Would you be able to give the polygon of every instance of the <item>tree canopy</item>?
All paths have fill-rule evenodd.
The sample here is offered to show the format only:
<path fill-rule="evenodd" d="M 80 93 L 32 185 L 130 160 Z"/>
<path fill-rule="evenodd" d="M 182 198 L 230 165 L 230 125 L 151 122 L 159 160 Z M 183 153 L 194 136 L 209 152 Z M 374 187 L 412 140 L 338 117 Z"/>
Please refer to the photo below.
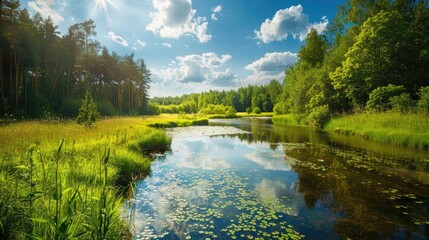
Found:
<path fill-rule="evenodd" d="M 97 35 L 95 30 L 96 26 L 94 21 L 90 19 L 83 22 L 74 24 L 68 28 L 67 32 L 60 35 L 58 28 L 49 17 L 45 19 L 37 12 L 32 18 L 26 9 L 20 9 L 19 1 L 13 0 L 1 0 L 2 10 L 0 16 L 1 21 L 0 30 L 1 35 L 0 58 L 0 114 L 13 114 L 17 116 L 42 118 L 46 114 L 69 117 L 75 117 L 80 106 L 80 101 L 87 91 L 91 91 L 96 102 L 100 109 L 111 109 L 105 113 L 114 114 L 141 114 L 147 112 L 148 93 L 151 74 L 143 59 L 134 59 L 134 54 L 122 56 L 110 51 L 93 38 Z"/>

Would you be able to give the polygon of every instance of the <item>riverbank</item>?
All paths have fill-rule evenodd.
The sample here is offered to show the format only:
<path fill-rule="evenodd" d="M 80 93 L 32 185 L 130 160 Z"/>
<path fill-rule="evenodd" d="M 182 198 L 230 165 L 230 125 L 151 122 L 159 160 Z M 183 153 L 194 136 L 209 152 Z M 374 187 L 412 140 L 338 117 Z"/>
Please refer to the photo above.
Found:
<path fill-rule="evenodd" d="M 384 143 L 390 143 L 396 145 L 401 145 L 414 148 L 425 149 L 429 149 L 429 117 L 422 114 L 381 113 L 362 113 L 338 117 L 332 119 L 324 126 L 324 130 L 345 135 L 356 135 L 366 139 Z"/>
<path fill-rule="evenodd" d="M 426 115 L 420 114 L 385 113 L 360 113 L 358 114 L 347 115 L 334 117 L 326 124 L 322 128 L 323 130 L 343 135 L 354 135 L 366 139 L 382 143 L 386 143 L 421 149 L 429 149 L 429 119 Z M 273 123 L 277 125 L 302 126 L 306 126 L 305 118 L 295 115 L 289 114 L 287 115 L 278 115 L 273 117 Z"/>
<path fill-rule="evenodd" d="M 163 115 L 155 117 L 122 117 L 99 120 L 92 128 L 81 127 L 74 122 L 24 121 L 0 127 L 0 239 L 11 239 L 44 238 L 48 239 L 85 237 L 89 238 L 130 239 L 128 224 L 121 218 L 119 208 L 123 203 L 123 199 L 131 196 L 123 193 L 125 188 L 140 175 L 147 175 L 150 171 L 151 158 L 147 153 L 163 151 L 170 147 L 171 139 L 164 130 L 149 127 L 150 124 L 173 122 L 185 124 L 186 120 L 179 120 L 177 115 Z"/>

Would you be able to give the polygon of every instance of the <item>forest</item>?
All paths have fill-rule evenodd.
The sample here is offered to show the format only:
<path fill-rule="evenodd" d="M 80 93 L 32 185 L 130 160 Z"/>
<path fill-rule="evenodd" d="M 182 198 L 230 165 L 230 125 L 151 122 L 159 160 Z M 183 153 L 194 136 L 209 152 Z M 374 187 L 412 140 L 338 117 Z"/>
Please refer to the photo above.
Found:
<path fill-rule="evenodd" d="M 39 12 L 31 17 L 27 9 L 21 9 L 19 1 L 15 0 L 2 0 L 0 16 L 0 37 L 1 41 L 0 52 L 0 113 L 4 116 L 12 115 L 16 118 L 76 117 L 79 108 L 86 91 L 90 91 L 95 98 L 98 108 L 102 115 L 109 116 L 120 114 L 131 115 L 143 114 L 146 110 L 150 78 L 150 72 L 143 59 L 134 59 L 133 54 L 122 56 L 108 50 L 95 40 L 96 32 L 96 23 L 91 19 L 69 26 L 67 33 L 60 33 L 50 17 L 43 19 Z"/>
<path fill-rule="evenodd" d="M 239 112 L 273 111 L 277 114 L 291 114 L 304 117 L 306 124 L 324 125 L 332 116 L 350 113 L 392 111 L 406 113 L 429 113 L 429 3 L 423 0 L 373 1 L 350 0 L 338 7 L 336 16 L 326 32 L 320 35 L 313 29 L 308 35 L 305 43 L 298 52 L 299 59 L 296 64 L 285 69 L 285 79 L 280 83 L 274 80 L 265 86 L 250 86 L 228 91 L 212 91 L 175 97 L 153 98 L 151 102 L 160 105 L 160 112 L 186 111 L 187 106 L 196 106 L 194 112 L 211 104 L 221 104 L 234 107 Z"/>

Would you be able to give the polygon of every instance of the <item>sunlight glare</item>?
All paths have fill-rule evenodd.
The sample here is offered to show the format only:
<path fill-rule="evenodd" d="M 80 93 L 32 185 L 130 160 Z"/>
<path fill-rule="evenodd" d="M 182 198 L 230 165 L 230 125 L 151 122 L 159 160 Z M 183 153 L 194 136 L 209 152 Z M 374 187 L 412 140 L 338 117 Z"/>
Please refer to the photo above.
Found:
<path fill-rule="evenodd" d="M 112 23 L 112 17 L 110 12 L 108 11 L 111 9 L 112 9 L 117 12 L 121 13 L 119 5 L 120 5 L 120 1 L 110 0 L 94 0 L 94 5 L 91 12 L 91 17 L 99 16 L 97 15 L 100 14 L 100 10 L 103 12 L 106 18 L 109 23 Z"/>

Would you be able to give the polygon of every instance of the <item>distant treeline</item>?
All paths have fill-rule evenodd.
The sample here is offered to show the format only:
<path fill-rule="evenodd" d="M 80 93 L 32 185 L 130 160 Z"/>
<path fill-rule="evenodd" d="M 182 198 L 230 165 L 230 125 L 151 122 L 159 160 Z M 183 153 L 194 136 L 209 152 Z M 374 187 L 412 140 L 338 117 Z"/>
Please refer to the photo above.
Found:
<path fill-rule="evenodd" d="M 69 26 L 67 33 L 60 34 L 57 27 L 50 18 L 44 19 L 37 12 L 32 18 L 26 9 L 21 9 L 19 1 L 12 0 L 6 1 L 1 1 L 0 23 L 0 114 L 13 114 L 19 117 L 34 117 L 41 118 L 49 116 L 60 116 L 75 117 L 81 104 L 81 100 L 87 90 L 91 91 L 94 98 L 102 115 L 129 114 L 145 113 L 147 104 L 147 93 L 149 88 L 150 74 L 143 60 L 135 60 L 133 55 L 118 56 L 115 52 L 110 52 L 97 41 L 92 38 L 96 35 L 94 20 L 89 20 Z"/>
<path fill-rule="evenodd" d="M 196 113 L 203 109 L 207 108 L 210 105 L 221 105 L 234 107 L 237 112 L 259 112 L 272 112 L 274 107 L 281 92 L 281 85 L 277 80 L 272 80 L 268 85 L 262 86 L 256 86 L 250 85 L 246 87 L 242 87 L 236 90 L 222 91 L 211 91 L 200 93 L 189 94 L 178 97 L 156 97 L 151 99 L 149 103 L 159 105 L 160 111 L 164 113 L 177 113 L 181 112 L 190 113 Z"/>
<path fill-rule="evenodd" d="M 399 0 L 395 1 L 381 0 L 362 1 L 358 0 L 350 0 L 338 7 L 337 14 L 325 32 L 321 36 L 313 29 L 307 36 L 306 43 L 298 52 L 299 59 L 295 65 L 285 69 L 286 76 L 281 85 L 273 81 L 268 86 L 250 86 L 233 91 L 221 92 L 212 91 L 199 94 L 192 94 L 174 98 L 170 97 L 153 99 L 152 102 L 161 105 L 174 104 L 179 106 L 190 101 L 195 102 L 199 109 L 209 104 L 222 104 L 235 107 L 239 111 L 246 111 L 246 107 L 253 109 L 257 107 L 262 111 L 273 111 L 277 114 L 291 114 L 303 116 L 308 124 L 324 124 L 334 114 L 371 111 L 429 112 L 429 2 L 422 0 Z"/>

